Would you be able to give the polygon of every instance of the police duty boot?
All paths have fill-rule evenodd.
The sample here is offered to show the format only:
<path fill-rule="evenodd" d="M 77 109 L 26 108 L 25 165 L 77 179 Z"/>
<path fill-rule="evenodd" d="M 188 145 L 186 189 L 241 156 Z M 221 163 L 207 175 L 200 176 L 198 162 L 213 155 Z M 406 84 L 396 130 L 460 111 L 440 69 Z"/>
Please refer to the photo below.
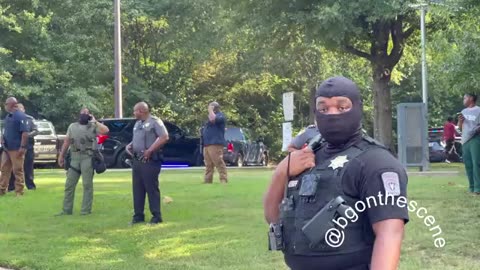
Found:
<path fill-rule="evenodd" d="M 159 224 L 163 222 L 162 218 L 156 217 L 152 217 L 149 223 L 149 225 L 154 225 Z"/>

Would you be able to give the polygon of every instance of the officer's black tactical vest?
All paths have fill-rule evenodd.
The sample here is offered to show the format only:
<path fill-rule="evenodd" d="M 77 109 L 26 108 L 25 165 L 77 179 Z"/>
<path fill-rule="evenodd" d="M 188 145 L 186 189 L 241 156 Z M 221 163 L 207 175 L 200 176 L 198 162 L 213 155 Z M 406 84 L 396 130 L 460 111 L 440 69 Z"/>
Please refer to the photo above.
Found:
<path fill-rule="evenodd" d="M 374 238 L 374 234 L 368 219 L 366 210 L 360 213 L 356 211 L 355 204 L 360 199 L 348 196 L 343 193 L 342 182 L 342 178 L 350 161 L 369 150 L 381 147 L 376 141 L 369 137 L 365 137 L 360 142 L 341 152 L 336 154 L 329 159 L 322 161 L 313 168 L 290 180 L 286 194 L 286 198 L 293 200 L 293 205 L 292 209 L 286 211 L 280 207 L 281 222 L 283 226 L 284 248 L 283 252 L 294 255 L 315 256 L 344 254 L 362 250 L 373 246 Z M 337 196 L 341 196 L 346 201 L 346 205 L 353 208 L 358 218 L 355 223 L 349 219 L 346 228 L 337 227 L 339 230 L 344 232 L 344 243 L 339 247 L 332 247 L 323 241 L 314 246 L 310 242 L 303 232 L 302 227 L 323 208 L 326 204 Z M 299 193 L 302 183 L 302 177 L 311 173 L 317 177 L 317 186 L 313 196 L 308 198 L 300 196 Z M 348 162 L 341 167 L 334 170 L 330 167 L 334 158 L 347 156 Z"/>

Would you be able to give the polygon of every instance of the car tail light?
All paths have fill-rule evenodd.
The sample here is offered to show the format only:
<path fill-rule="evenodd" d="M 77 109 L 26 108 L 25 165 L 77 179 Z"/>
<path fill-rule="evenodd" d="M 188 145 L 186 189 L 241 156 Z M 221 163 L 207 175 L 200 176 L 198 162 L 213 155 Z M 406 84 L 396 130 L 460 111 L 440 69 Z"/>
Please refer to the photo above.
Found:
<path fill-rule="evenodd" d="M 98 135 L 97 138 L 97 144 L 102 144 L 110 137 L 107 135 Z"/>
<path fill-rule="evenodd" d="M 228 143 L 227 148 L 228 152 L 234 152 L 234 147 L 232 143 Z"/>

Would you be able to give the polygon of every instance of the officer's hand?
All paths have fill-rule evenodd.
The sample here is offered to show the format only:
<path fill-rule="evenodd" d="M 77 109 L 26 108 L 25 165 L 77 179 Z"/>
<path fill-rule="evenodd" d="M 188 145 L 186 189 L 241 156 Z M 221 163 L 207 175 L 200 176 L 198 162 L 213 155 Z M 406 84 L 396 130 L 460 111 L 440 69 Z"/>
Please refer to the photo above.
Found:
<path fill-rule="evenodd" d="M 20 158 L 25 155 L 25 151 L 26 152 L 25 148 L 20 148 L 17 153 L 17 157 Z"/>
<path fill-rule="evenodd" d="M 59 156 L 58 161 L 58 163 L 60 167 L 64 167 L 64 160 L 63 156 Z"/>
<path fill-rule="evenodd" d="M 311 168 L 315 166 L 315 156 L 313 152 L 310 148 L 305 148 L 300 150 L 294 151 L 290 153 L 290 161 L 289 176 L 296 176 L 300 174 L 307 169 Z M 280 162 L 279 166 L 282 170 L 286 171 L 288 166 L 288 156 L 281 162 Z"/>
<path fill-rule="evenodd" d="M 147 150 L 144 151 L 143 156 L 146 161 L 149 161 L 151 157 L 152 153 L 152 151 L 147 149 Z"/>

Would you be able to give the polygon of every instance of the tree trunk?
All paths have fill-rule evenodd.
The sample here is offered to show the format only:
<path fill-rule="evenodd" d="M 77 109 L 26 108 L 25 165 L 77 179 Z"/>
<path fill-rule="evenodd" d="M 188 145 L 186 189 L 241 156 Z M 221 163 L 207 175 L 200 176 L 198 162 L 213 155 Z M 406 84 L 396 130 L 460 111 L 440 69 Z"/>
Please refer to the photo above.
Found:
<path fill-rule="evenodd" d="M 308 124 L 313 124 L 315 119 L 315 115 L 314 112 L 316 109 L 316 102 L 315 98 L 316 88 L 314 87 L 313 86 L 310 90 L 310 108 L 309 117 L 310 123 Z"/>
<path fill-rule="evenodd" d="M 382 143 L 395 154 L 396 152 L 393 144 L 392 119 L 392 111 L 391 94 L 389 86 L 390 79 L 390 75 L 380 63 L 373 63 L 372 65 L 373 73 L 374 110 L 374 135 L 375 139 Z"/>

